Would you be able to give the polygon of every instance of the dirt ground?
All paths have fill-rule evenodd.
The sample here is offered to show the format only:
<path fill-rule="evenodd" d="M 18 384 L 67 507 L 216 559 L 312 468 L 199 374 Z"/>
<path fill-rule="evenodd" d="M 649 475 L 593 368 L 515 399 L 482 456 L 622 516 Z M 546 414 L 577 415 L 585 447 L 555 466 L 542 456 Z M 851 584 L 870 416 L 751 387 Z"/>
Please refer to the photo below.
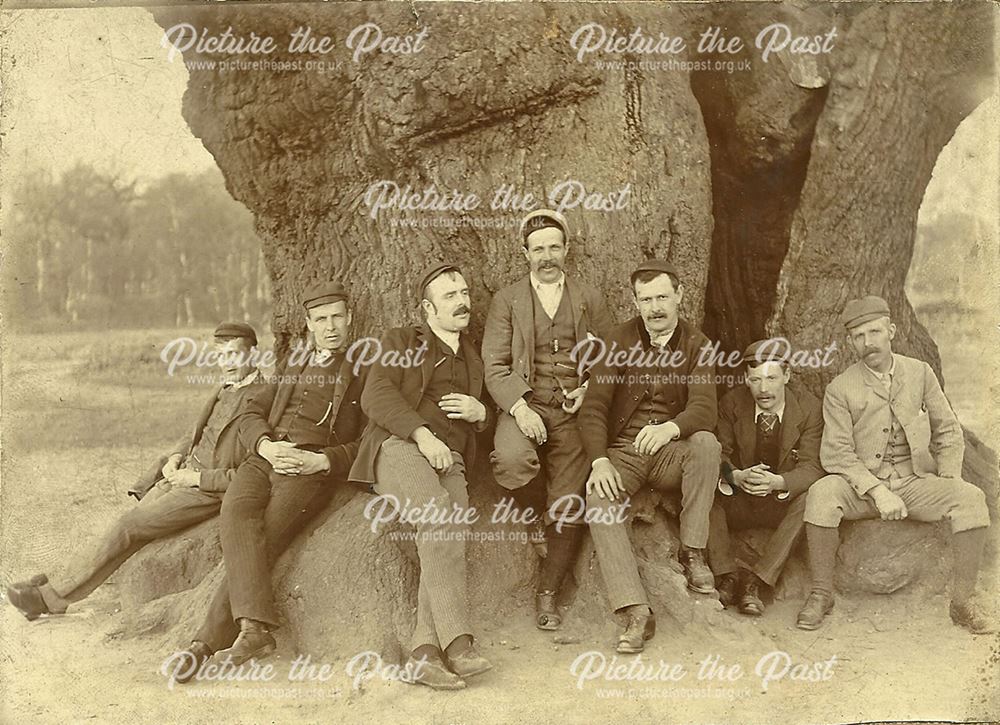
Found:
<path fill-rule="evenodd" d="M 282 650 L 274 660 L 277 676 L 269 682 L 197 682 L 170 690 L 158 669 L 169 651 L 160 639 L 129 637 L 114 579 L 69 614 L 29 623 L 5 602 L 0 613 L 0 723 L 118 723 L 401 722 L 468 723 L 507 722 L 826 723 L 901 719 L 995 721 L 1000 719 L 1000 636 L 970 636 L 950 623 L 944 595 L 923 600 L 908 594 L 839 601 L 826 626 L 811 634 L 793 627 L 799 601 L 777 601 L 759 621 L 728 613 L 732 626 L 717 634 L 673 631 L 665 622 L 639 662 L 678 665 L 687 673 L 680 682 L 623 682 L 599 677 L 579 684 L 571 668 L 578 658 L 597 651 L 612 665 L 614 626 L 570 625 L 559 641 L 532 628 L 527 610 L 518 620 L 490 623 L 479 634 L 483 651 L 495 664 L 494 670 L 473 680 L 465 692 L 442 693 L 375 678 L 355 690 L 344 661 L 328 663 L 334 673 L 328 681 L 288 681 L 294 653 Z M 102 333 L 6 337 L 4 344 L 0 583 L 53 568 L 100 532 L 132 501 L 123 494 L 143 466 L 186 427 L 205 388 L 165 377 L 155 352 L 174 332 L 115 333 L 116 346 L 109 349 Z M 783 652 L 815 675 L 835 656 L 826 681 L 775 680 L 764 690 L 754 666 L 771 651 Z M 723 666 L 740 665 L 744 674 L 731 681 L 698 677 L 699 662 L 717 654 Z M 615 663 L 627 666 L 635 659 L 622 657 Z"/>

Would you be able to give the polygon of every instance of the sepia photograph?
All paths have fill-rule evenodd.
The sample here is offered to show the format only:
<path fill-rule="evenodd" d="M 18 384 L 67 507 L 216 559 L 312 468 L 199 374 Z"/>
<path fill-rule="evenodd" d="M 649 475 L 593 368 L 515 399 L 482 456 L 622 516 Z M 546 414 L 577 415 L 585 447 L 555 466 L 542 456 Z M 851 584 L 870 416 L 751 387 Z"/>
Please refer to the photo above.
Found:
<path fill-rule="evenodd" d="M 0 8 L 0 723 L 535 723 L 818 724 L 1000 721 L 1000 85 L 997 72 L 1000 8 L 994 0 L 365 0 L 5 0 Z"/>

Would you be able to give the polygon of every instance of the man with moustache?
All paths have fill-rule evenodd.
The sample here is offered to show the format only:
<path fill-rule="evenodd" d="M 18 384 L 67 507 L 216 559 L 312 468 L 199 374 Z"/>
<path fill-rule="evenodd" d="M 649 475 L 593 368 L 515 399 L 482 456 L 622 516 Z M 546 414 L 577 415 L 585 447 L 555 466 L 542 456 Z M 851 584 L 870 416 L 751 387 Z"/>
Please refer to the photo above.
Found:
<path fill-rule="evenodd" d="M 188 682 L 215 651 L 217 660 L 237 665 L 273 652 L 276 643 L 271 631 L 279 625 L 271 581 L 271 564 L 309 520 L 325 508 L 338 485 L 345 481 L 356 454 L 365 421 L 359 402 L 363 382 L 345 356 L 352 316 L 348 294 L 339 281 L 317 283 L 306 290 L 301 300 L 313 349 L 306 356 L 294 352 L 270 384 L 259 388 L 247 401 L 238 422 L 241 442 L 254 453 L 240 468 L 222 504 L 220 533 L 227 578 L 216 592 L 208 612 L 193 641 L 174 667 L 174 680 Z"/>
<path fill-rule="evenodd" d="M 239 466 L 250 452 L 239 440 L 236 423 L 238 412 L 260 378 L 252 359 L 258 338 L 251 326 L 237 322 L 224 322 L 216 327 L 213 336 L 213 348 L 222 380 L 211 392 L 192 430 L 184 436 L 170 452 L 157 460 L 129 492 L 140 502 L 120 517 L 98 543 L 95 550 L 71 562 L 62 576 L 50 578 L 41 573 L 28 581 L 15 583 L 7 589 L 7 599 L 31 621 L 44 614 L 62 614 L 69 604 L 83 600 L 108 578 L 131 556 L 151 541 L 171 535 L 216 515 Z"/>
<path fill-rule="evenodd" d="M 556 603 L 562 581 L 575 560 L 583 534 L 583 491 L 590 469 L 575 417 L 583 401 L 586 383 L 577 367 L 579 345 L 594 337 L 602 338 L 613 324 L 600 291 L 564 274 L 563 267 L 570 244 L 567 220 L 557 212 L 545 209 L 529 213 L 521 223 L 522 250 L 530 270 L 527 276 L 494 294 L 486 323 L 483 342 L 486 388 L 502 411 L 496 427 L 491 463 L 497 484 L 510 491 L 521 510 L 537 519 L 543 508 L 547 549 L 536 590 L 536 626 L 544 630 L 556 630 L 562 622 Z M 544 454 L 545 476 L 542 480 L 540 453 Z"/>
<path fill-rule="evenodd" d="M 990 519 L 983 490 L 961 479 L 964 445 L 962 429 L 930 366 L 923 361 L 893 353 L 891 345 L 896 333 L 887 302 L 876 295 L 848 301 L 841 316 L 850 343 L 860 358 L 827 386 L 823 403 L 824 427 L 820 455 L 823 468 L 831 474 L 817 481 L 809 491 L 804 515 L 813 588 L 798 616 L 797 627 L 815 631 L 833 606 L 833 575 L 841 521 L 876 517 L 890 521 L 907 518 L 929 522 L 947 519 L 951 527 L 954 564 L 950 611 L 952 621 L 974 633 L 994 632 L 995 623 L 972 601 Z"/>
<path fill-rule="evenodd" d="M 805 491 L 824 473 L 819 463 L 819 450 L 823 427 L 821 406 L 818 400 L 807 392 L 788 385 L 791 375 L 788 362 L 792 352 L 787 342 L 781 338 L 754 341 L 743 353 L 742 361 L 745 366 L 745 385 L 728 392 L 719 403 L 719 418 L 716 434 L 722 448 L 722 479 L 712 512 L 708 547 L 711 567 L 719 583 L 720 600 L 726 607 L 737 603 L 740 614 L 762 616 L 765 607 L 759 593 L 763 586 L 774 587 L 804 527 Z M 763 527 L 774 529 L 753 569 L 737 569 L 730 550 L 729 530 Z"/>
<path fill-rule="evenodd" d="M 621 515 L 629 498 L 642 488 L 681 491 L 680 533 L 681 549 L 679 556 L 690 589 L 699 593 L 715 593 L 713 575 L 705 561 L 704 551 L 708 538 L 709 519 L 720 468 L 720 446 L 712 432 L 716 425 L 717 405 L 710 343 L 704 334 L 677 314 L 684 290 L 671 263 L 653 259 L 639 265 L 630 277 L 638 316 L 611 330 L 605 352 L 591 369 L 590 385 L 579 416 L 582 438 L 593 468 L 586 485 L 588 516 L 593 514 L 590 528 L 613 611 L 624 616 L 627 624 L 617 646 L 618 653 L 639 653 L 655 631 L 655 622 Z"/>
<path fill-rule="evenodd" d="M 466 679 L 492 668 L 474 645 L 466 596 L 465 523 L 469 504 L 465 474 L 475 458 L 475 433 L 487 427 L 487 409 L 479 400 L 483 381 L 483 362 L 464 333 L 470 322 L 469 286 L 457 265 L 436 263 L 419 280 L 421 305 L 427 319 L 423 325 L 390 329 L 382 338 L 382 350 L 387 352 L 371 368 L 361 401 L 369 420 L 350 479 L 371 486 L 377 494 L 409 510 L 433 511 L 433 517 L 421 516 L 416 528 L 416 545 L 421 564 L 415 628 L 408 667 L 413 674 L 415 683 L 447 691 L 466 687 Z M 409 367 L 391 366 L 392 352 L 406 360 L 408 351 L 419 351 L 419 364 Z"/>

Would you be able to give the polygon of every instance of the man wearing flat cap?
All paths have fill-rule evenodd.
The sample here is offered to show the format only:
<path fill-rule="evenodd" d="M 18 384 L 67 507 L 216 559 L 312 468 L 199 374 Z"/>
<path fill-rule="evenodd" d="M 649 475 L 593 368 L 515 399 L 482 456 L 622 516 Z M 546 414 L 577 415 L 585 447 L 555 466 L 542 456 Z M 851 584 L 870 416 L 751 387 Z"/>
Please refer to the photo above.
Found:
<path fill-rule="evenodd" d="M 950 613 L 953 622 L 975 633 L 993 631 L 995 626 L 972 599 L 990 519 L 983 490 L 961 479 L 964 445 L 961 427 L 931 367 L 925 362 L 891 352 L 896 332 L 886 300 L 870 296 L 848 302 L 841 317 L 850 343 L 860 359 L 828 384 L 823 402 L 824 428 L 820 454 L 823 468 L 831 474 L 817 481 L 808 491 L 805 515 L 812 589 L 797 619 L 799 629 L 816 630 L 833 606 L 833 575 L 841 521 L 870 518 L 892 521 L 906 518 L 930 522 L 948 519 L 951 528 L 954 563 Z"/>
<path fill-rule="evenodd" d="M 604 351 L 591 369 L 590 385 L 579 417 L 581 432 L 592 468 L 587 484 L 587 509 L 594 513 L 590 527 L 612 608 L 625 618 L 626 626 L 616 649 L 622 653 L 640 652 L 656 628 L 622 516 L 629 497 L 644 488 L 681 492 L 680 532 L 681 548 L 679 556 L 690 590 L 714 595 L 714 577 L 705 560 L 710 514 L 720 470 L 720 446 L 713 433 L 717 419 L 715 376 L 707 336 L 678 315 L 683 292 L 677 273 L 668 261 L 650 260 L 638 266 L 630 278 L 638 316 L 611 330 Z"/>
<path fill-rule="evenodd" d="M 745 370 L 745 386 L 733 389 L 720 400 L 716 435 L 722 447 L 722 478 L 712 511 L 708 548 L 712 570 L 717 577 L 720 599 L 726 607 L 736 603 L 739 613 L 759 617 L 765 609 L 760 594 L 761 587 L 774 587 L 804 527 L 805 491 L 824 474 L 818 459 L 823 426 L 820 402 L 808 392 L 789 385 L 791 347 L 782 337 L 753 342 L 743 353 L 742 360 Z M 774 529 L 753 569 L 738 569 L 730 550 L 729 530 L 767 527 Z"/>
<path fill-rule="evenodd" d="M 481 401 L 484 363 L 466 333 L 471 313 L 469 286 L 459 268 L 451 264 L 435 264 L 418 279 L 417 291 L 426 320 L 422 325 L 390 329 L 381 340 L 383 355 L 370 371 L 360 402 L 369 420 L 350 479 L 369 486 L 395 510 L 432 512 L 421 516 L 415 526 L 420 568 L 416 621 L 409 663 L 415 683 L 446 690 L 465 688 L 465 680 L 492 667 L 474 646 L 466 590 L 465 532 L 469 503 L 465 473 L 473 464 L 476 447 L 475 434 L 487 426 L 487 408 Z M 411 360 L 416 364 L 405 366 L 392 365 L 392 360 Z"/>
<path fill-rule="evenodd" d="M 325 508 L 339 485 L 345 484 L 365 421 L 359 402 L 363 381 L 363 368 L 357 376 L 345 353 L 350 341 L 351 310 L 348 295 L 340 282 L 322 282 L 307 288 L 302 298 L 310 345 L 306 355 L 301 348 L 292 353 L 268 384 L 258 387 L 248 399 L 238 420 L 240 440 L 253 453 L 240 468 L 224 500 L 220 520 L 220 535 L 227 578 L 219 587 L 183 661 L 179 661 L 173 678 L 180 683 L 190 680 L 214 652 L 217 660 L 235 665 L 272 653 L 276 643 L 271 632 L 279 625 L 271 581 L 271 565 L 309 521 Z"/>
<path fill-rule="evenodd" d="M 159 458 L 129 491 L 140 502 L 120 517 L 98 542 L 95 549 L 71 561 L 60 576 L 36 575 L 28 581 L 16 583 L 7 589 L 7 598 L 31 621 L 44 614 L 62 614 L 70 604 L 84 599 L 108 578 L 131 556 L 151 541 L 171 535 L 216 515 L 239 466 L 250 453 L 238 438 L 236 422 L 239 410 L 260 379 L 254 361 L 257 338 L 252 326 L 236 322 L 224 322 L 214 330 L 213 351 L 221 376 L 221 383 L 212 389 L 192 429 L 180 439 L 170 452 Z"/>
<path fill-rule="evenodd" d="M 563 273 L 569 245 L 567 221 L 557 211 L 536 210 L 522 220 L 520 237 L 530 273 L 494 295 L 486 322 L 482 349 L 487 390 L 500 408 L 491 460 L 496 482 L 509 491 L 523 512 L 538 520 L 544 512 L 547 551 L 536 590 L 536 626 L 547 631 L 557 629 L 562 622 L 556 603 L 561 583 L 574 562 L 583 533 L 583 491 L 590 469 L 575 416 L 583 401 L 586 381 L 577 366 L 578 346 L 609 332 L 612 322 L 603 297 L 597 289 Z"/>

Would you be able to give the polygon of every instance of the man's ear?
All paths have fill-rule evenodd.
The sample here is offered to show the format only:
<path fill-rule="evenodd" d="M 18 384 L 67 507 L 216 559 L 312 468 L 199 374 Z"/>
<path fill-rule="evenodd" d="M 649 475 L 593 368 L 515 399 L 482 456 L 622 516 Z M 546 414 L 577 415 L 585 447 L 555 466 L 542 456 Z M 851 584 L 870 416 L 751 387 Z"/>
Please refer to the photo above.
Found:
<path fill-rule="evenodd" d="M 890 341 L 894 339 L 897 329 L 896 324 L 890 321 L 888 331 L 888 336 Z"/>

